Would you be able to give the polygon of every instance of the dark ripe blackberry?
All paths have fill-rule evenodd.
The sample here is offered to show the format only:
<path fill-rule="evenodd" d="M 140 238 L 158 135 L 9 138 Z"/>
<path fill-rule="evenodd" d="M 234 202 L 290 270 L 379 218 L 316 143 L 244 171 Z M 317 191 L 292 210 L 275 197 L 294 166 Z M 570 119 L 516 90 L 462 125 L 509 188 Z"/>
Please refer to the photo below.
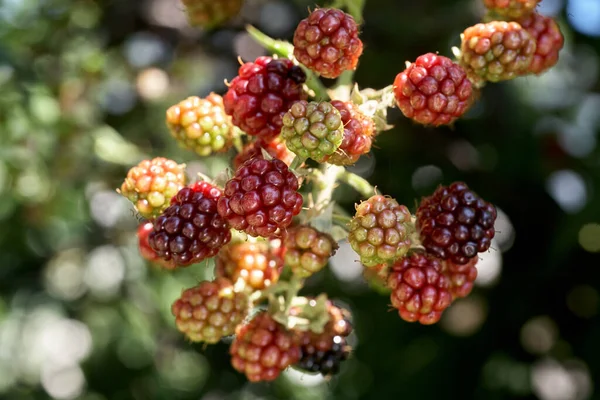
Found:
<path fill-rule="evenodd" d="M 482 199 L 472 191 L 462 182 L 456 182 L 447 187 L 441 186 L 430 196 L 422 199 L 421 203 L 416 213 L 416 227 L 420 234 L 422 244 L 428 252 L 443 260 L 449 260 L 458 265 L 466 264 L 480 252 L 488 251 L 495 233 L 494 225 L 497 215 L 495 207 Z"/>
<path fill-rule="evenodd" d="M 221 190 L 206 182 L 197 182 L 192 185 L 181 189 L 171 201 L 171 205 L 154 221 L 154 229 L 149 236 L 149 244 L 161 258 L 167 261 L 173 260 L 178 266 L 187 266 L 215 256 L 222 247 L 232 239 L 228 223 L 217 213 L 217 202 L 221 195 Z"/>
<path fill-rule="evenodd" d="M 324 351 L 318 349 L 314 346 L 309 344 L 301 347 L 301 356 L 300 360 L 294 367 L 298 369 L 313 373 L 320 373 L 324 376 L 330 376 L 338 373 L 343 361 L 347 360 L 350 354 L 350 346 L 348 346 L 345 338 L 341 336 L 335 336 L 332 340 L 333 342 L 329 350 Z"/>

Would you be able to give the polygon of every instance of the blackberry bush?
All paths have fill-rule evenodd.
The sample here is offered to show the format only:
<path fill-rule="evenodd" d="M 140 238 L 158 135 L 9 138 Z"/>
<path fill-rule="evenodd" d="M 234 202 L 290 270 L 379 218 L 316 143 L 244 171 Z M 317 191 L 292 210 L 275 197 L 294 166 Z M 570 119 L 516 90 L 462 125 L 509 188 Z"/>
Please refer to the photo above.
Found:
<path fill-rule="evenodd" d="M 181 266 L 199 267 L 216 276 L 185 290 L 171 305 L 176 327 L 187 339 L 212 344 L 229 335 L 235 335 L 230 347 L 231 365 L 251 381 L 274 381 L 287 367 L 327 376 L 337 373 L 342 362 L 350 356 L 351 311 L 336 307 L 324 292 L 312 298 L 299 295 L 309 277 L 321 274 L 344 240 L 355 258 L 364 266 L 363 276 L 373 290 L 386 295 L 403 320 L 429 325 L 437 322 L 454 300 L 470 295 L 476 280 L 479 253 L 490 251 L 495 234 L 496 206 L 480 197 L 463 182 L 449 182 L 423 197 L 413 212 L 391 196 L 377 191 L 368 181 L 346 168 L 377 149 L 377 138 L 394 127 L 388 124 L 387 110 L 396 106 L 405 117 L 430 129 L 449 124 L 460 131 L 461 121 L 478 99 L 486 84 L 528 75 L 532 79 L 556 64 L 564 41 L 556 21 L 533 12 L 538 0 L 483 0 L 489 11 L 481 22 L 463 30 L 460 48 L 452 48 L 454 58 L 435 52 L 405 55 L 415 61 L 399 67 L 383 89 L 361 88 L 352 79 L 364 46 L 359 36 L 363 2 L 344 0 L 335 3 L 345 9 L 315 8 L 296 28 L 292 43 L 273 39 L 251 26 L 246 30 L 269 54 L 241 64 L 236 77 L 231 77 L 222 98 L 214 92 L 203 99 L 192 94 L 166 111 L 166 125 L 176 141 L 203 157 L 217 157 L 230 166 L 213 177 L 200 175 L 188 183 L 183 164 L 161 157 L 143 160 L 129 171 L 119 191 L 145 219 L 137 230 L 140 256 L 163 267 L 162 274 Z M 240 1 L 184 0 L 191 24 L 216 28 L 239 11 Z M 334 196 L 339 186 L 356 191 L 363 198 L 350 216 Z M 326 84 L 319 78 L 338 79 Z"/>

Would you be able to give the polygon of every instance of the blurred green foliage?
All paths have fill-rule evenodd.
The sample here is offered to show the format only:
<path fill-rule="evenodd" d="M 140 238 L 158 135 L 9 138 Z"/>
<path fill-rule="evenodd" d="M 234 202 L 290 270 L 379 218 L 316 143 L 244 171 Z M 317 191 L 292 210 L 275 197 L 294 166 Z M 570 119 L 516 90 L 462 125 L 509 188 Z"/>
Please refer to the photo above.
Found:
<path fill-rule="evenodd" d="M 39 399 L 308 399 L 574 399 L 600 398 L 594 379 L 600 376 L 600 284 L 599 233 L 600 149 L 596 146 L 600 121 L 599 40 L 573 31 L 558 0 L 558 18 L 567 39 L 558 67 L 542 77 L 529 77 L 485 88 L 478 106 L 453 128 L 429 129 L 414 125 L 392 109 L 389 119 L 397 128 L 380 136 L 372 155 L 354 168 L 385 193 L 410 206 L 440 183 L 463 180 L 502 210 L 503 231 L 472 296 L 454 305 L 439 325 L 426 327 L 405 323 L 390 310 L 389 301 L 343 272 L 344 263 L 311 279 L 305 293 L 327 292 L 352 308 L 356 333 L 354 356 L 331 382 L 292 372 L 272 384 L 249 385 L 229 365 L 226 343 L 208 347 L 188 344 L 174 328 L 169 306 L 182 289 L 211 276 L 207 266 L 200 265 L 168 274 L 145 264 L 138 254 L 135 231 L 138 221 L 129 204 L 115 192 L 128 168 L 147 156 L 166 156 L 188 164 L 190 170 L 215 176 L 227 166 L 227 157 L 206 161 L 176 147 L 163 124 L 166 107 L 187 96 L 225 90 L 224 80 L 235 76 L 238 52 L 245 58 L 262 53 L 243 32 L 249 22 L 271 35 L 290 39 L 295 25 L 313 2 L 248 0 L 241 16 L 213 33 L 189 28 L 178 0 L 150 0 L 139 2 L 88 0 L 5 0 L 0 3 L 0 326 L 0 397 L 12 400 Z M 381 88 L 391 83 L 405 62 L 431 50 L 448 55 L 463 28 L 476 22 L 482 13 L 476 1 L 449 0 L 367 0 L 362 38 L 367 45 L 356 76 L 361 87 Z M 350 211 L 358 196 L 345 190 L 337 197 Z"/>

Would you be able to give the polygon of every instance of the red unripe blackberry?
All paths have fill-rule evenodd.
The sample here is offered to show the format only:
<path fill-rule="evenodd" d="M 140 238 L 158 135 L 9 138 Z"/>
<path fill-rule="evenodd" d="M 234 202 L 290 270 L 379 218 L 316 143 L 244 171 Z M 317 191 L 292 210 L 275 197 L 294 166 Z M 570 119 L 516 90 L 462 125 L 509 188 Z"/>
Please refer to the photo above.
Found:
<path fill-rule="evenodd" d="M 211 0 L 182 0 L 187 16 L 189 24 L 193 26 L 198 26 L 207 29 L 212 29 L 222 24 L 239 13 L 243 4 L 243 0 L 221 0 L 217 1 Z"/>
<path fill-rule="evenodd" d="M 138 241 L 138 245 L 141 256 L 146 260 L 153 263 L 157 264 L 166 269 L 174 269 L 176 266 L 173 260 L 167 261 L 162 259 L 151 247 L 148 240 L 150 234 L 153 230 L 154 226 L 152 222 L 148 221 L 143 223 L 139 225 L 137 231 Z"/>
<path fill-rule="evenodd" d="M 283 127 L 281 131 L 281 136 L 284 140 L 288 149 L 304 159 L 311 158 L 318 162 L 324 162 L 325 159 L 336 151 L 342 142 L 344 132 L 344 128 L 339 111 L 329 102 L 317 102 L 297 101 L 283 117 Z"/>
<path fill-rule="evenodd" d="M 430 196 L 422 199 L 416 213 L 416 226 L 421 238 L 422 244 L 429 253 L 443 260 L 449 260 L 456 264 L 462 265 L 467 263 L 480 252 L 488 251 L 495 233 L 494 225 L 497 214 L 495 207 L 478 196 L 463 182 L 456 182 L 447 187 L 441 186 Z"/>
<path fill-rule="evenodd" d="M 495 82 L 512 79 L 526 72 L 529 68 L 536 50 L 536 41 L 529 32 L 516 22 L 494 21 L 486 23 L 480 23 L 466 29 L 462 35 L 460 64 L 467 70 L 467 74 L 475 76 L 474 81 L 480 79 Z"/>
<path fill-rule="evenodd" d="M 214 153 L 225 152 L 231 148 L 234 137 L 237 133 L 231 121 L 231 117 L 225 114 L 222 97 L 215 93 L 211 93 L 205 98 L 194 96 L 190 97 L 170 107 L 166 112 L 166 123 L 172 135 L 182 147 L 194 151 L 201 156 L 208 156 Z"/>
<path fill-rule="evenodd" d="M 267 160 L 255 158 L 244 163 L 236 172 L 233 178 L 227 182 L 222 196 L 218 202 L 218 212 L 232 227 L 255 237 L 260 236 L 267 238 L 281 237 L 291 223 L 294 216 L 300 213 L 303 202 L 302 196 L 298 192 L 299 186 L 298 179 L 285 163 L 277 159 Z"/>
<path fill-rule="evenodd" d="M 281 372 L 298 361 L 300 357 L 300 348 L 293 334 L 282 325 L 277 322 L 266 312 L 259 312 L 251 321 L 246 324 L 238 326 L 235 338 L 230 347 L 231 362 L 234 369 L 245 374 L 249 381 L 253 382 L 264 381 L 272 381 L 278 377 Z"/>
<path fill-rule="evenodd" d="M 278 137 L 270 141 L 257 140 L 246 145 L 242 150 L 242 151 L 235 156 L 233 162 L 234 169 L 236 170 L 246 161 L 253 158 L 264 158 L 261 149 L 264 149 L 272 158 L 276 158 L 282 161 L 289 167 L 296 155 L 289 150 L 281 138 Z"/>
<path fill-rule="evenodd" d="M 194 287 L 184 290 L 182 294 L 172 305 L 171 310 L 176 319 L 176 323 L 178 330 L 185 334 L 193 342 L 205 342 L 211 344 L 217 343 L 221 338 L 234 334 L 236 327 L 243 322 L 249 311 L 249 300 L 247 295 L 243 293 L 236 293 L 231 282 L 227 279 L 219 278 L 214 281 L 204 281 Z"/>
<path fill-rule="evenodd" d="M 340 113 L 344 127 L 344 133 L 342 142 L 337 151 L 326 159 L 326 162 L 336 165 L 351 165 L 357 162 L 360 157 L 370 151 L 375 130 L 375 125 L 372 119 L 361 112 L 357 105 L 351 102 L 347 102 L 335 100 L 330 102 Z"/>
<path fill-rule="evenodd" d="M 350 230 L 348 239 L 352 247 L 358 254 L 363 265 L 370 267 L 393 261 L 405 255 L 408 251 L 411 245 L 410 235 L 414 232 L 412 217 L 406 206 L 401 205 L 394 199 L 381 195 L 375 195 L 356 206 L 356 213 L 350 223 Z"/>
<path fill-rule="evenodd" d="M 473 102 L 473 89 L 465 71 L 462 67 L 446 57 L 428 53 L 418 57 L 414 63 L 409 64 L 407 68 L 396 76 L 394 83 L 394 94 L 398 105 L 403 114 L 417 123 L 434 126 L 447 125 L 452 123 L 465 114 Z"/>
<path fill-rule="evenodd" d="M 132 202 L 139 214 L 145 218 L 152 219 L 157 216 L 169 206 L 171 198 L 186 184 L 185 168 L 185 164 L 178 164 L 174 161 L 162 157 L 158 157 L 151 160 L 143 160 L 136 166 L 131 168 L 128 172 L 127 176 L 118 191 Z"/>
<path fill-rule="evenodd" d="M 231 240 L 231 233 L 228 224 L 217 212 L 217 202 L 221 196 L 221 190 L 210 184 L 202 181 L 181 189 L 172 200 L 171 205 L 154 221 L 154 230 L 150 233 L 149 240 L 150 245 L 160 257 L 167 261 L 173 260 L 179 266 L 187 266 L 215 256 L 222 247 Z"/>
<path fill-rule="evenodd" d="M 229 279 L 235 283 L 241 278 L 250 290 L 261 290 L 277 282 L 280 274 L 280 270 L 283 266 L 283 260 L 276 248 L 272 248 L 268 242 L 232 242 L 221 249 L 216 259 L 216 267 L 215 272 L 217 277 L 224 277 Z"/>
<path fill-rule="evenodd" d="M 392 305 L 397 309 L 401 318 L 409 322 L 417 322 L 426 325 L 438 322 L 443 312 L 452 302 L 452 296 L 449 290 L 449 280 L 443 273 L 443 266 L 441 261 L 425 254 L 414 253 L 409 256 L 396 261 L 392 266 L 388 280 L 388 285 L 392 291 L 390 297 Z"/>
<path fill-rule="evenodd" d="M 456 264 L 450 261 L 444 261 L 444 273 L 448 278 L 450 282 L 450 289 L 453 299 L 459 298 L 463 298 L 469 295 L 473 288 L 474 283 L 477 277 L 478 273 L 476 266 L 479 259 L 478 257 L 473 257 L 468 263 L 461 265 Z"/>
<path fill-rule="evenodd" d="M 541 0 L 483 0 L 484 5 L 490 10 L 502 16 L 512 19 L 519 19 L 532 13 Z"/>
<path fill-rule="evenodd" d="M 321 232 L 310 226 L 306 225 L 301 225 L 288 229 L 285 241 L 285 264 L 292 268 L 293 273 L 301 277 L 308 277 L 324 268 L 327 264 L 330 257 L 334 255 L 338 247 L 334 239 L 327 233 Z"/>
<path fill-rule="evenodd" d="M 358 26 L 352 16 L 337 9 L 329 9 L 323 8 L 312 11 L 308 17 L 300 22 L 293 37 L 294 55 L 299 62 L 326 78 L 336 78 L 343 72 L 347 70 L 355 70 L 363 49 L 363 44 L 359 37 Z"/>
<path fill-rule="evenodd" d="M 253 62 L 244 63 L 239 69 L 238 74 L 229 84 L 229 88 L 224 97 L 224 104 L 226 113 L 232 116 L 233 123 L 249 135 L 256 136 L 268 141 L 273 139 L 281 132 L 283 115 L 287 112 L 293 103 L 308 98 L 301 85 L 306 81 L 306 76 L 300 67 L 293 64 L 291 60 L 284 58 L 274 59 L 264 56 L 258 58 Z"/>
<path fill-rule="evenodd" d="M 559 53 L 564 44 L 564 39 L 559 26 L 554 19 L 537 13 L 533 13 L 517 21 L 519 24 L 529 32 L 536 42 L 536 50 L 527 72 L 539 75 L 545 72 L 558 63 Z"/>

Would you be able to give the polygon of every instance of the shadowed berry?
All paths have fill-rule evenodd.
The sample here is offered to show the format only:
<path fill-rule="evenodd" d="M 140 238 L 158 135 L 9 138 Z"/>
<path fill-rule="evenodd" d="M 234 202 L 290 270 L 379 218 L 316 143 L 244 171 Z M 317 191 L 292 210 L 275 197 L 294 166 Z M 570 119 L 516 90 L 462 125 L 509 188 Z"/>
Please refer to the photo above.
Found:
<path fill-rule="evenodd" d="M 483 0 L 484 5 L 490 10 L 502 16 L 512 19 L 519 19 L 532 13 L 541 1 L 542 0 Z"/>
<path fill-rule="evenodd" d="M 298 192 L 299 187 L 298 178 L 289 170 L 287 165 L 278 159 L 267 160 L 255 158 L 245 162 L 236 172 L 233 178 L 227 182 L 223 194 L 218 203 L 218 212 L 232 227 L 255 237 L 260 236 L 267 238 L 281 237 L 292 222 L 292 218 L 300 213 L 303 202 L 302 196 Z"/>
<path fill-rule="evenodd" d="M 198 26 L 207 29 L 212 29 L 222 24 L 239 13 L 243 4 L 243 0 L 221 0 L 217 1 L 211 0 L 182 0 L 187 16 L 189 24 L 193 26 Z"/>
<path fill-rule="evenodd" d="M 234 334 L 236 327 L 244 321 L 249 309 L 249 301 L 246 294 L 234 292 L 232 283 L 228 279 L 219 278 L 211 282 L 207 281 L 201 282 L 198 286 L 184 290 L 181 296 L 172 305 L 171 310 L 176 319 L 176 323 L 178 330 L 185 334 L 192 342 L 205 342 L 211 344 L 217 343 L 221 338 Z"/>
<path fill-rule="evenodd" d="M 205 99 L 196 96 L 190 97 L 169 108 L 166 113 L 166 123 L 172 135 L 182 147 L 194 151 L 201 156 L 208 156 L 213 153 L 224 152 L 230 149 L 237 131 L 231 122 L 231 117 L 225 114 L 222 97 L 214 93 L 210 93 Z"/>
<path fill-rule="evenodd" d="M 295 156 L 295 154 L 290 151 L 280 137 L 270 141 L 257 140 L 246 145 L 242 150 L 242 151 L 235 156 L 233 162 L 234 169 L 236 170 L 246 161 L 257 157 L 263 159 L 263 155 L 261 149 L 264 149 L 272 158 L 276 158 L 282 161 L 289 166 L 292 162 Z"/>
<path fill-rule="evenodd" d="M 292 105 L 289 111 L 283 117 L 283 127 L 281 132 L 281 136 L 284 140 L 288 149 L 304 159 L 311 158 L 318 162 L 324 162 L 325 159 L 336 151 L 342 142 L 344 132 L 344 128 L 339 111 L 328 102 L 312 102 L 300 101 Z"/>
<path fill-rule="evenodd" d="M 308 17 L 300 22 L 293 37 L 294 55 L 302 64 L 326 78 L 336 78 L 343 72 L 347 70 L 355 70 L 363 49 L 363 44 L 359 37 L 358 27 L 353 17 L 337 9 L 317 8 Z"/>
<path fill-rule="evenodd" d="M 237 126 L 249 135 L 256 136 L 268 141 L 273 139 L 281 132 L 283 116 L 296 101 L 306 99 L 307 95 L 303 90 L 303 84 L 306 78 L 300 67 L 294 65 L 291 60 L 285 58 L 275 59 L 265 56 L 257 58 L 254 62 L 246 63 L 239 67 L 238 75 L 230 83 L 229 88 L 224 97 L 224 105 L 226 113 L 232 117 L 233 124 Z"/>
<path fill-rule="evenodd" d="M 350 357 L 351 349 L 347 343 L 345 338 L 341 336 L 334 336 L 330 341 L 331 344 L 327 350 L 320 350 L 313 346 L 307 345 L 301 347 L 301 354 L 300 361 L 294 365 L 294 368 L 308 372 L 315 373 L 320 373 L 324 376 L 331 376 L 337 374 L 340 370 L 341 364 Z"/>
<path fill-rule="evenodd" d="M 336 165 L 351 165 L 357 162 L 360 157 L 370 151 L 375 130 L 375 125 L 372 119 L 363 114 L 358 107 L 358 106 L 351 102 L 346 102 L 334 99 L 331 103 L 340 113 L 344 129 L 343 141 L 335 153 L 325 159 L 326 162 Z"/>
<path fill-rule="evenodd" d="M 390 297 L 392 305 L 397 309 L 401 318 L 408 322 L 418 322 L 425 325 L 429 325 L 438 322 L 443 312 L 452 302 L 452 296 L 449 290 L 450 283 L 447 277 L 443 274 L 441 261 L 430 256 L 416 253 L 396 261 L 392 266 L 388 280 L 388 285 L 392 292 Z"/>
<path fill-rule="evenodd" d="M 248 380 L 252 382 L 265 381 L 273 381 L 288 367 L 298 362 L 300 355 L 300 348 L 293 334 L 277 322 L 266 312 L 260 312 L 248 323 L 238 326 L 235 338 L 230 346 L 231 364 L 237 371 L 245 374 Z"/>
<path fill-rule="evenodd" d="M 488 23 L 480 23 L 466 29 L 462 35 L 460 64 L 467 70 L 467 74 L 471 74 L 480 79 L 495 82 L 512 79 L 527 71 L 532 63 L 536 48 L 536 41 L 529 32 L 516 22 L 493 21 Z"/>
<path fill-rule="evenodd" d="M 422 199 L 416 213 L 416 226 L 421 238 L 422 244 L 429 253 L 444 260 L 449 260 L 456 264 L 465 264 L 480 252 L 488 251 L 495 233 L 494 225 L 497 214 L 495 207 L 482 199 L 469 189 L 465 183 L 456 182 L 447 187 L 441 186 L 430 196 Z"/>
<path fill-rule="evenodd" d="M 450 261 L 444 261 L 444 273 L 448 278 L 450 282 L 450 291 L 454 299 L 457 298 L 463 298 L 469 295 L 473 288 L 474 281 L 476 280 L 478 273 L 476 266 L 479 259 L 478 257 L 473 257 L 468 263 L 461 265 L 455 264 Z"/>
<path fill-rule="evenodd" d="M 152 231 L 154 227 L 152 222 L 148 221 L 143 223 L 139 225 L 137 231 L 139 251 L 141 255 L 144 259 L 148 261 L 156 264 L 166 269 L 170 270 L 176 268 L 176 265 L 173 260 L 167 261 L 162 259 L 151 247 L 148 241 L 149 235 Z"/>
<path fill-rule="evenodd" d="M 172 200 L 172 205 L 163 212 L 154 222 L 154 230 L 150 233 L 149 240 L 150 245 L 160 257 L 168 261 L 172 260 L 179 266 L 187 266 L 215 256 L 222 247 L 231 240 L 231 234 L 228 224 L 217 212 L 217 202 L 221 195 L 221 190 L 206 182 L 197 182 L 191 186 L 181 189 Z"/>
<path fill-rule="evenodd" d="M 434 126 L 447 125 L 452 123 L 465 114 L 472 104 L 474 99 L 472 86 L 463 68 L 448 58 L 431 53 L 428 53 L 419 57 L 402 72 L 397 75 L 394 82 L 394 94 L 398 105 L 403 114 L 417 123 Z"/>
<path fill-rule="evenodd" d="M 373 267 L 379 264 L 393 261 L 405 255 L 411 246 L 409 235 L 415 231 L 411 220 L 412 216 L 406 207 L 398 204 L 397 200 L 381 195 L 375 195 L 356 206 L 356 213 L 350 223 L 350 230 L 348 239 L 352 247 L 358 254 L 364 266 Z"/>
<path fill-rule="evenodd" d="M 268 242 L 237 242 L 226 245 L 217 255 L 215 272 L 217 277 L 225 277 L 236 283 L 239 279 L 243 279 L 247 286 L 252 290 L 261 290 L 277 282 L 279 278 L 280 271 L 283 266 L 283 259 L 278 253 L 277 248 L 272 248 Z"/>
<path fill-rule="evenodd" d="M 301 277 L 307 277 L 319 271 L 326 266 L 330 257 L 334 255 L 338 247 L 337 243 L 329 234 L 321 232 L 308 225 L 300 225 L 289 229 L 285 241 L 285 264 L 292 268 L 293 273 Z"/>
<path fill-rule="evenodd" d="M 158 157 L 151 160 L 145 160 L 129 170 L 127 176 L 121 186 L 119 192 L 133 203 L 139 214 L 145 218 L 151 219 L 157 216 L 161 213 L 169 206 L 171 198 L 186 184 L 185 168 L 185 164 L 178 164 L 174 161 L 162 157 Z"/>
<path fill-rule="evenodd" d="M 518 23 L 529 32 L 536 42 L 536 50 L 533 59 L 526 73 L 531 73 L 539 75 L 545 72 L 556 64 L 559 58 L 559 53 L 564 44 L 564 39 L 559 26 L 552 18 L 534 13 L 517 21 Z"/>

